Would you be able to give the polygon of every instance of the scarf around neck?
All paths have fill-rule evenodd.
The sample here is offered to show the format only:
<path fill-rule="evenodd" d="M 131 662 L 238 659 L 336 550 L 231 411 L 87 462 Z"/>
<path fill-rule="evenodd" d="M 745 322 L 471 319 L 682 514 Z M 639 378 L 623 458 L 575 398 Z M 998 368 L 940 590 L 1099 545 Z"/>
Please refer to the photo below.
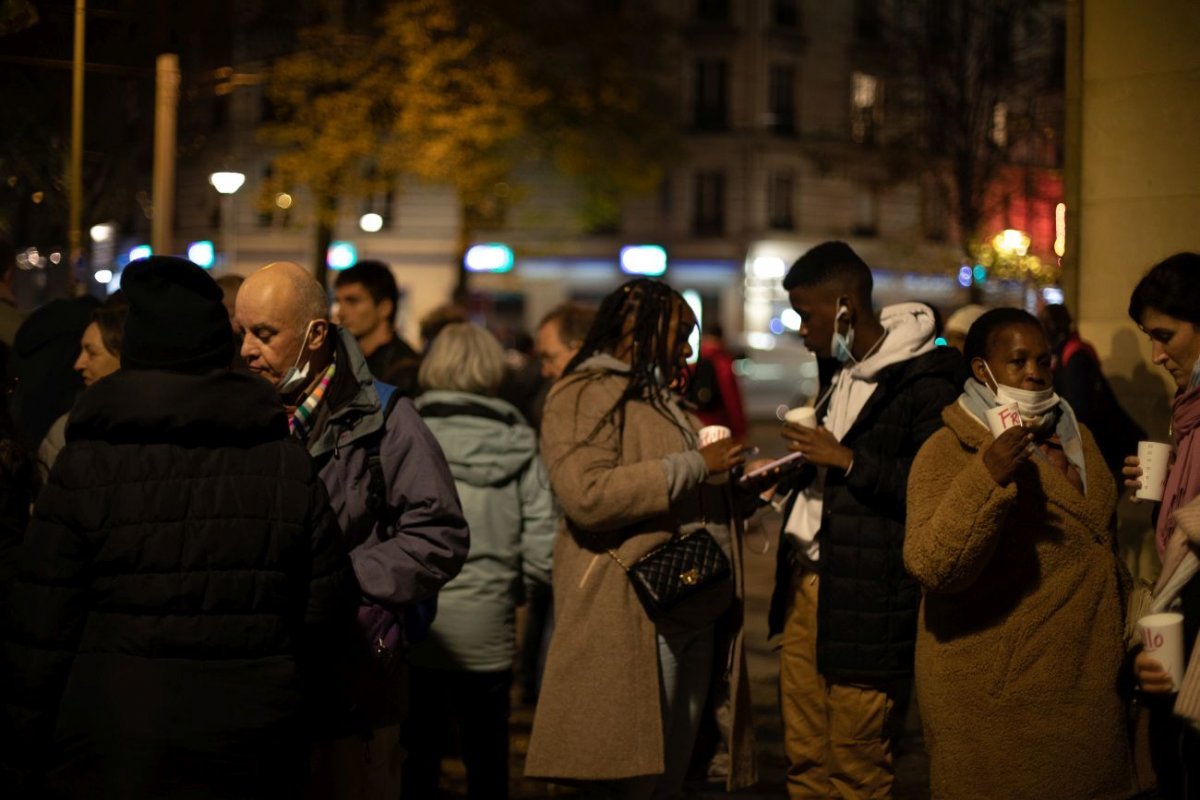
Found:
<path fill-rule="evenodd" d="M 1170 469 L 1164 491 L 1156 529 L 1156 542 L 1160 558 L 1164 557 L 1175 523 L 1173 512 L 1182 506 L 1200 493 L 1200 388 L 1190 388 L 1178 396 L 1173 403 L 1172 425 L 1176 455 L 1174 464 Z"/>
<path fill-rule="evenodd" d="M 1061 400 L 1055 410 L 1048 412 L 1047 417 L 1054 417 L 1042 432 L 1047 433 L 1051 431 L 1058 437 L 1068 462 L 1078 470 L 1084 494 L 1087 495 L 1087 474 L 1083 447 L 1077 419 L 1073 410 L 1065 400 Z M 999 405 L 995 393 L 986 385 L 973 378 L 969 378 L 964 385 L 964 393 L 961 398 L 963 405 L 982 424 L 987 427 L 986 411 Z"/>

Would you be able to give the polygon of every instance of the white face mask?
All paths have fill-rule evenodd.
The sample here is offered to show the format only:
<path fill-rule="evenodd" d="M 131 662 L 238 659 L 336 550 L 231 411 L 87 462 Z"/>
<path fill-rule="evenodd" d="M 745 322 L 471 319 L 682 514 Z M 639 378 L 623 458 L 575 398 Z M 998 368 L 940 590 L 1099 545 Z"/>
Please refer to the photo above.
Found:
<path fill-rule="evenodd" d="M 1016 403 L 1023 420 L 1036 426 L 1044 416 L 1058 406 L 1061 400 L 1052 387 L 1042 390 L 1026 390 L 999 384 L 986 361 L 984 361 L 985 367 L 994 384 L 994 390 L 997 400 L 1001 404 Z"/>
<path fill-rule="evenodd" d="M 307 346 L 309 337 L 312 327 L 317 320 L 312 320 L 307 324 L 296 361 L 287 371 L 277 389 L 278 394 L 287 396 L 305 385 L 310 373 L 311 360 L 305 360 L 303 366 L 298 366 L 308 351 Z"/>

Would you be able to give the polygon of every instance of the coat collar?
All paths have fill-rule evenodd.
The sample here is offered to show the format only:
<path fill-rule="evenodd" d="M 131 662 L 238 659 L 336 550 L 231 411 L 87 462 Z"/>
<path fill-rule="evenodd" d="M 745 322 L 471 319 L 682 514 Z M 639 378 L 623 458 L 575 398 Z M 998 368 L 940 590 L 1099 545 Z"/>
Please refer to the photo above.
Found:
<path fill-rule="evenodd" d="M 82 394 L 69 418 L 66 439 L 146 444 L 159 443 L 208 445 L 246 445 L 285 438 L 287 434 L 286 414 L 272 386 L 256 376 L 222 370 L 199 374 L 187 374 L 164 371 L 127 369 L 119 371 L 95 384 Z"/>
<path fill-rule="evenodd" d="M 342 327 L 337 327 L 335 344 L 338 369 L 327 400 L 329 404 L 328 413 L 320 415 L 308 437 L 308 449 L 312 457 L 317 458 L 376 433 L 385 426 L 384 414 L 366 359 L 353 336 Z"/>

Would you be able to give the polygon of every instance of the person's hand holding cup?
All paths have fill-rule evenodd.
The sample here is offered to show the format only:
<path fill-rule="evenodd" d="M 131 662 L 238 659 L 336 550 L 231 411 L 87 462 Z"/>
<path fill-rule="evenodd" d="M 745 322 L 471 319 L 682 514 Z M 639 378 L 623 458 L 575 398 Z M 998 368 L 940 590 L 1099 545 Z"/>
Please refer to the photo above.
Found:
<path fill-rule="evenodd" d="M 701 429 L 698 434 L 700 447 L 699 451 L 704 459 L 710 476 L 722 474 L 745 462 L 744 446 L 731 438 L 733 433 L 727 426 L 711 425 Z"/>
<path fill-rule="evenodd" d="M 1137 621 L 1142 634 L 1143 651 L 1135 659 L 1134 670 L 1141 688 L 1147 693 L 1162 694 L 1178 691 L 1184 672 L 1183 614 L 1168 612 L 1148 615 Z"/>
<path fill-rule="evenodd" d="M 1126 457 L 1122 473 L 1125 478 L 1125 485 L 1134 490 L 1133 498 L 1135 502 L 1140 501 L 1157 502 L 1161 501 L 1169 469 L 1172 449 L 1170 445 L 1157 442 L 1143 441 L 1138 443 L 1138 455 Z"/>

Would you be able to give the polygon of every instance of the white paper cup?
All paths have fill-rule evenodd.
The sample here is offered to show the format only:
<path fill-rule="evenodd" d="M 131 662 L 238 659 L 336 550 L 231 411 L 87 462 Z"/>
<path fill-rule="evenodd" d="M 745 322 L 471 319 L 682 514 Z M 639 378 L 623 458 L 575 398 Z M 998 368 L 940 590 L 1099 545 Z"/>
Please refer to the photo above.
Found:
<path fill-rule="evenodd" d="M 1136 499 L 1151 501 L 1161 501 L 1167 476 L 1170 457 L 1172 449 L 1170 445 L 1157 442 L 1143 441 L 1138 443 L 1138 449 L 1137 453 L 1142 471 L 1141 482 L 1141 487 L 1135 494 Z"/>
<path fill-rule="evenodd" d="M 988 409 L 986 413 L 987 423 L 993 437 L 997 438 L 1008 429 L 1022 425 L 1018 404 L 1014 402 Z"/>
<path fill-rule="evenodd" d="M 1183 615 L 1178 613 L 1159 613 L 1142 617 L 1138 623 L 1142 633 L 1143 647 L 1145 653 L 1159 662 L 1171 677 L 1173 682 L 1173 691 L 1178 691 L 1184 672 Z"/>
<path fill-rule="evenodd" d="M 785 413 L 784 418 L 785 423 L 799 427 L 814 429 L 817 427 L 817 416 L 814 408 L 805 406 L 790 409 Z"/>
<path fill-rule="evenodd" d="M 725 426 L 716 425 L 702 427 L 698 433 L 700 448 L 705 447 L 715 442 L 730 438 L 733 435 L 731 429 Z"/>

